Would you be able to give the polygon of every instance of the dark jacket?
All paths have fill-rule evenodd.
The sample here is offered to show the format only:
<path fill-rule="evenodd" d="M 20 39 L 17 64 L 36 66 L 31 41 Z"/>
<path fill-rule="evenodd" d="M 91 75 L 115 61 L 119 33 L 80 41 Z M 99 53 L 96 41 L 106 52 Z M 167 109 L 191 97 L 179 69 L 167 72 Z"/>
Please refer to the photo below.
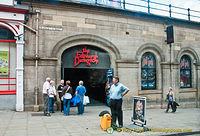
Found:
<path fill-rule="evenodd" d="M 67 93 L 70 93 L 71 95 L 73 95 L 73 90 L 72 87 L 69 86 L 69 85 L 66 85 L 63 89 L 62 92 L 63 95 L 65 95 L 66 92 L 67 91 Z M 71 87 L 68 89 L 68 87 Z M 68 91 L 67 90 L 68 90 Z"/>
<path fill-rule="evenodd" d="M 178 103 L 174 101 L 172 104 L 172 111 L 175 112 L 176 112 L 177 106 L 180 106 Z"/>

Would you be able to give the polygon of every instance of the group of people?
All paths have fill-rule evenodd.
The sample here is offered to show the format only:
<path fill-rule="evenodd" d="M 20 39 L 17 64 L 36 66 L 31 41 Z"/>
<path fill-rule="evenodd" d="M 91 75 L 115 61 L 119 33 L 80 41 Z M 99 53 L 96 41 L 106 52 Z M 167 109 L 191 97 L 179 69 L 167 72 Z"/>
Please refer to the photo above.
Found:
<path fill-rule="evenodd" d="M 70 114 L 70 102 L 71 104 L 73 98 L 74 105 L 77 105 L 78 109 L 78 114 L 80 115 L 84 113 L 84 107 L 83 102 L 84 96 L 86 92 L 86 88 L 83 85 L 83 81 L 79 81 L 79 87 L 78 85 L 75 91 L 75 95 L 72 88 L 70 85 L 72 83 L 68 80 L 66 81 L 66 85 L 64 85 L 64 80 L 61 80 L 60 84 L 57 89 L 58 91 L 59 98 L 61 102 L 61 112 L 64 112 L 64 115 L 67 116 Z M 50 113 L 54 113 L 54 105 L 55 101 L 57 98 L 57 94 L 55 86 L 55 82 L 50 79 L 52 78 L 47 77 L 45 82 L 43 85 L 43 90 L 44 108 L 44 116 L 51 116 Z M 73 95 L 74 93 L 74 96 Z"/>
<path fill-rule="evenodd" d="M 125 86 L 119 82 L 119 77 L 113 77 L 113 80 L 108 92 L 110 99 L 109 105 L 110 105 L 111 112 L 112 116 L 112 120 L 111 123 L 113 128 L 122 127 L 123 127 L 123 120 L 122 103 L 122 99 L 129 91 L 129 89 Z M 83 114 L 84 110 L 83 99 L 86 92 L 86 88 L 83 85 L 83 81 L 79 81 L 79 86 L 76 88 L 75 93 L 73 98 L 73 90 L 71 86 L 70 85 L 70 80 L 66 81 L 66 86 L 64 86 L 64 80 L 61 80 L 61 84 L 59 85 L 57 91 L 58 89 L 59 98 L 61 101 L 61 112 L 64 111 L 64 115 L 69 115 L 70 111 L 70 105 L 71 99 L 76 98 L 80 99 L 79 100 L 78 104 L 78 114 Z M 46 116 L 50 116 L 50 113 L 54 113 L 53 108 L 54 101 L 53 99 L 56 95 L 56 90 L 54 85 L 55 83 L 50 78 L 46 78 L 46 81 L 43 86 L 44 107 L 44 115 Z M 168 95 L 167 93 L 168 104 L 166 112 L 168 112 L 169 108 L 170 104 L 174 113 L 177 110 L 173 108 L 173 104 L 175 101 L 175 97 L 171 87 L 169 89 Z M 116 125 L 116 120 L 118 120 L 118 122 L 119 126 Z M 73 100 L 74 103 L 77 100 Z M 48 105 L 49 107 L 49 113 L 48 110 Z"/>

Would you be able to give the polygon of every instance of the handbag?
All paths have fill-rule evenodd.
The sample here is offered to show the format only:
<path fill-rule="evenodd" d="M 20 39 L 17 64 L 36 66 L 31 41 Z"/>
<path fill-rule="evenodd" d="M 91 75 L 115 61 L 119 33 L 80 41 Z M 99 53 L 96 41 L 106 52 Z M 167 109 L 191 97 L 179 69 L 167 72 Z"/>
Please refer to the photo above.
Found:
<path fill-rule="evenodd" d="M 69 93 L 67 93 L 70 88 L 70 86 L 69 86 L 66 91 L 64 96 L 62 96 L 66 99 L 71 99 L 72 97 L 73 96 Z"/>
<path fill-rule="evenodd" d="M 89 102 L 90 104 L 89 97 L 84 95 L 83 102 L 84 105 L 87 105 Z"/>
<path fill-rule="evenodd" d="M 61 101 L 65 100 L 64 99 L 64 94 L 61 98 Z M 66 91 L 67 92 L 69 90 L 70 86 L 69 86 Z M 70 97 L 70 99 L 71 99 L 71 98 Z"/>

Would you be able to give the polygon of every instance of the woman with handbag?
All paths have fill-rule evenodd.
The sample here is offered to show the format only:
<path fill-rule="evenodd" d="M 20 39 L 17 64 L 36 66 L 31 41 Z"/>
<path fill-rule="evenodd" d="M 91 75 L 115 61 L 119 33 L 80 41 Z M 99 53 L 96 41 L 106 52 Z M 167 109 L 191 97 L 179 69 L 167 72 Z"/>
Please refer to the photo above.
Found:
<path fill-rule="evenodd" d="M 68 79 L 66 82 L 66 86 L 64 87 L 62 92 L 63 96 L 63 100 L 64 114 L 65 116 L 69 115 L 70 111 L 70 102 L 72 97 L 73 91 L 72 87 L 70 87 L 70 83 L 71 83 Z"/>
<path fill-rule="evenodd" d="M 169 87 L 169 92 L 167 94 L 168 105 L 166 111 L 167 113 L 169 109 L 170 104 L 171 105 L 172 111 L 173 112 L 174 112 L 173 107 L 173 103 L 175 100 L 175 96 L 173 90 L 172 92 L 172 87 Z"/>

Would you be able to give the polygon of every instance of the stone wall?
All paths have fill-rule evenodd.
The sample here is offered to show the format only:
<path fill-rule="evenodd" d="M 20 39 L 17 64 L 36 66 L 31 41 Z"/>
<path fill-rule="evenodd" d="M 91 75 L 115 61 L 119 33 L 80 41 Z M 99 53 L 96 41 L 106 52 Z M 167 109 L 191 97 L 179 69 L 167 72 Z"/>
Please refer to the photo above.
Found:
<path fill-rule="evenodd" d="M 115 74 L 120 77 L 120 81 L 128 87 L 130 91 L 124 99 L 124 108 L 132 108 L 132 97 L 137 95 L 147 97 L 147 108 L 162 108 L 166 107 L 166 94 L 170 85 L 170 71 L 169 67 L 170 55 L 169 45 L 165 44 L 166 36 L 165 30 L 169 23 L 165 21 L 157 19 L 148 19 L 128 14 L 112 11 L 107 11 L 91 9 L 90 8 L 66 5 L 53 5 L 49 4 L 33 3 L 33 11 L 39 8 L 41 12 L 39 18 L 39 72 L 39 87 L 40 91 L 39 96 L 39 104 L 42 105 L 42 85 L 48 75 L 58 84 L 58 82 L 61 78 L 61 74 L 60 70 L 61 66 L 61 55 L 67 48 L 82 44 L 86 44 L 98 47 L 103 49 L 109 53 L 111 60 L 111 67 L 114 68 Z M 174 26 L 174 32 L 175 42 L 172 46 L 172 86 L 176 95 L 176 99 L 181 105 L 181 107 L 195 107 L 199 106 L 200 95 L 199 88 L 199 76 L 200 72 L 199 68 L 200 38 L 200 24 L 198 27 L 191 24 L 185 24 L 177 22 L 171 22 Z M 34 103 L 35 72 L 35 34 L 25 29 L 25 46 L 24 81 L 25 103 L 26 110 L 31 110 Z M 157 64 L 156 65 L 157 90 L 141 90 L 141 56 L 146 52 L 151 52 L 155 55 Z M 180 72 L 179 65 L 181 56 L 185 54 L 189 55 L 191 57 L 192 67 L 192 88 L 184 89 L 180 89 Z M 29 15 L 28 26 L 35 28 L 36 15 Z"/>

